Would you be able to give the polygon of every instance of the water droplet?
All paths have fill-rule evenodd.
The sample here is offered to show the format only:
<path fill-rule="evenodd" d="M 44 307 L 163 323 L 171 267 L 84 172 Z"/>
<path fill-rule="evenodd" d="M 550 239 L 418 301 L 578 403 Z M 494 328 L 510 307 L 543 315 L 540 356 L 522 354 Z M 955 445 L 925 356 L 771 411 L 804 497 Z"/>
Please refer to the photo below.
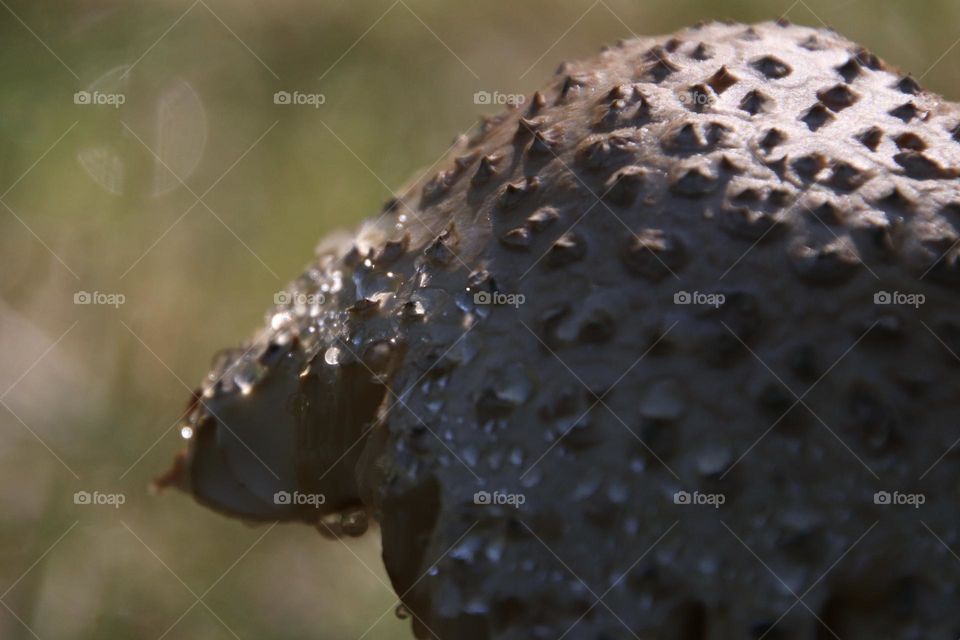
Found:
<path fill-rule="evenodd" d="M 343 275 L 342 271 L 338 270 L 332 272 L 329 274 L 330 280 L 328 287 L 329 293 L 337 293 L 341 291 L 343 286 Z"/>
<path fill-rule="evenodd" d="M 186 425 L 181 428 L 180 432 L 182 439 L 189 439 L 193 437 L 194 430 L 191 426 Z"/>
<path fill-rule="evenodd" d="M 494 390 L 498 399 L 516 406 L 523 404 L 530 396 L 533 389 L 533 385 L 523 365 L 518 363 L 514 363 L 507 368 L 494 386 Z"/>
<path fill-rule="evenodd" d="M 713 555 L 707 555 L 699 560 L 698 567 L 700 572 L 706 575 L 714 575 L 717 571 L 720 565 L 719 558 Z"/>
<path fill-rule="evenodd" d="M 450 552 L 450 557 L 464 562 L 468 564 L 472 563 L 475 557 L 476 553 L 479 549 L 481 541 L 479 537 L 475 536 L 471 536 L 464 541 Z"/>
<path fill-rule="evenodd" d="M 335 366 L 339 363 L 340 353 L 340 349 L 337 347 L 329 347 L 326 351 L 324 355 L 324 360 L 328 365 Z"/>
<path fill-rule="evenodd" d="M 530 470 L 522 477 L 521 482 L 522 486 L 526 488 L 531 488 L 536 486 L 542 478 L 542 473 L 537 467 Z"/>
<path fill-rule="evenodd" d="M 341 517 L 341 528 L 347 535 L 356 537 L 361 535 L 367 531 L 369 523 L 367 513 L 365 509 L 356 509 L 343 513 Z"/>
<path fill-rule="evenodd" d="M 625 483 L 615 482 L 608 487 L 607 494 L 611 501 L 617 504 L 621 504 L 625 502 L 629 495 L 629 488 Z"/>
<path fill-rule="evenodd" d="M 276 331 L 286 327 L 291 322 L 292 318 L 290 313 L 286 311 L 282 311 L 272 315 L 270 319 L 270 325 L 273 330 Z"/>
<path fill-rule="evenodd" d="M 476 408 L 478 417 L 482 422 L 505 417 L 529 398 L 533 391 L 533 384 L 524 367 L 517 362 L 505 368 L 496 372 L 496 378 L 490 387 L 485 390 L 478 399 Z M 468 361 L 465 357 L 464 362 Z"/>
<path fill-rule="evenodd" d="M 713 477 L 721 475 L 729 466 L 732 462 L 732 452 L 727 448 L 722 448 L 718 447 L 709 449 L 700 453 L 697 458 L 696 462 L 698 472 L 702 475 L 708 477 Z"/>
<path fill-rule="evenodd" d="M 486 602 L 479 598 L 474 598 L 469 600 L 464 608 L 464 612 L 470 615 L 484 615 L 489 613 L 489 608 Z"/>
<path fill-rule="evenodd" d="M 398 604 L 395 609 L 394 613 L 397 618 L 403 620 L 408 619 L 410 615 L 410 611 L 406 606 L 402 604 Z"/>
<path fill-rule="evenodd" d="M 238 387 L 243 395 L 247 395 L 251 393 L 257 381 L 262 377 L 265 370 L 259 363 L 252 359 L 249 359 L 238 362 L 235 366 L 235 371 L 233 375 L 234 384 Z"/>
<path fill-rule="evenodd" d="M 680 388 L 677 382 L 673 380 L 665 380 L 656 383 L 645 392 L 640 402 L 640 412 L 644 417 L 662 420 L 675 420 L 681 416 L 684 408 Z"/>
<path fill-rule="evenodd" d="M 601 481 L 597 478 L 588 478 L 578 483 L 575 488 L 572 497 L 575 500 L 582 500 L 591 497 L 598 490 Z"/>
<path fill-rule="evenodd" d="M 466 313 L 474 310 L 474 303 L 473 296 L 469 291 L 468 287 L 466 292 L 460 292 L 454 295 L 454 303 L 460 311 Z"/>
<path fill-rule="evenodd" d="M 498 537 L 490 542 L 485 549 L 485 557 L 492 562 L 498 562 L 501 560 L 505 543 L 503 539 Z"/>

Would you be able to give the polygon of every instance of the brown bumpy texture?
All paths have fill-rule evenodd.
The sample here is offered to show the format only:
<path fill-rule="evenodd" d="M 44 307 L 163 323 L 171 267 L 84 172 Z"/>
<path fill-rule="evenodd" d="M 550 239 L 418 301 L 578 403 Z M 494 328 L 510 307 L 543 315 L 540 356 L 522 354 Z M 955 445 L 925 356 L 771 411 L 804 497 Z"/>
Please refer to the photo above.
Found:
<path fill-rule="evenodd" d="M 362 504 L 380 518 L 385 566 L 420 638 L 639 638 L 660 640 L 950 638 L 960 633 L 960 552 L 957 500 L 958 379 L 960 346 L 958 239 L 960 232 L 960 110 L 834 32 L 776 23 L 748 26 L 710 23 L 667 36 L 625 41 L 590 60 L 562 65 L 555 78 L 520 107 L 485 121 L 477 135 L 459 140 L 447 167 L 412 187 L 361 230 L 351 251 L 322 251 L 308 282 L 340 275 L 317 314 L 279 308 L 261 347 L 295 359 L 301 380 L 334 380 L 299 392 L 303 403 L 356 406 L 350 420 L 325 410 L 312 428 L 334 430 L 349 421 L 352 437 L 335 439 L 351 468 L 339 476 L 314 460 L 314 477 L 351 477 L 337 486 L 338 507 Z M 206 395 L 226 408 L 239 392 L 217 388 Z M 245 398 L 256 399 L 277 366 L 266 363 L 266 372 Z M 278 414 L 300 416 L 282 394 L 272 399 Z M 207 414 L 197 410 L 198 438 L 214 429 Z M 328 317 L 314 345 L 308 317 Z M 923 505 L 895 504 L 918 493 Z"/>

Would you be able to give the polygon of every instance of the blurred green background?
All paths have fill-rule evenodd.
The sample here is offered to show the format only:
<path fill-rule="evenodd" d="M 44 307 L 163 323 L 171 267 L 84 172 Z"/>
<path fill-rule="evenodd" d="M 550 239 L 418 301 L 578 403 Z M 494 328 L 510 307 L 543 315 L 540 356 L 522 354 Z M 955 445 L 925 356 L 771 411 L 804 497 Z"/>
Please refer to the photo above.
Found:
<path fill-rule="evenodd" d="M 796 23 L 833 26 L 952 99 L 960 96 L 960 3 L 944 1 L 910 3 L 903 0 L 689 1 L 353 1 L 252 0 L 33 2 L 2 0 L 0 11 L 0 256 L 0 400 L 0 638 L 333 638 L 406 638 L 408 624 L 392 615 L 395 601 L 380 563 L 376 531 L 356 540 L 327 541 L 306 526 L 249 527 L 206 511 L 181 494 L 148 495 L 146 487 L 179 448 L 178 412 L 218 348 L 238 343 L 260 324 L 273 294 L 308 262 L 318 237 L 370 215 L 408 178 L 438 161 L 456 133 L 469 129 L 487 107 L 474 105 L 475 91 L 528 92 L 548 79 L 560 59 L 586 56 L 622 37 L 668 32 L 706 17 L 756 21 L 786 15 Z M 74 504 L 77 491 L 124 495 L 122 506 Z M 73 304 L 79 291 L 124 295 L 122 306 Z M 124 96 L 123 106 L 74 103 L 77 91 Z M 277 91 L 323 96 L 323 105 L 273 103 Z"/>

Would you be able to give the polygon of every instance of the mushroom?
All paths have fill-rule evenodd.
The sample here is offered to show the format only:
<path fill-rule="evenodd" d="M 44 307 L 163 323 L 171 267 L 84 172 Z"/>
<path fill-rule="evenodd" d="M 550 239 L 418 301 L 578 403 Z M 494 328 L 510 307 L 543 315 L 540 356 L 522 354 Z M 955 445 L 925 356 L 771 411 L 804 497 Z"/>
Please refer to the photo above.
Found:
<path fill-rule="evenodd" d="M 190 442 L 159 486 L 178 485 L 210 508 L 253 521 L 300 520 L 333 534 L 360 534 L 370 516 L 379 521 L 386 569 L 419 638 L 897 638 L 957 636 L 960 562 L 944 549 L 960 536 L 956 505 L 960 343 L 960 185 L 960 110 L 835 32 L 780 23 L 707 23 L 669 35 L 624 41 L 587 61 L 569 63 L 522 108 L 509 109 L 457 143 L 439 172 L 405 188 L 347 244 L 329 242 L 269 310 L 266 327 L 241 348 L 223 353 L 190 403 L 183 433 Z"/>

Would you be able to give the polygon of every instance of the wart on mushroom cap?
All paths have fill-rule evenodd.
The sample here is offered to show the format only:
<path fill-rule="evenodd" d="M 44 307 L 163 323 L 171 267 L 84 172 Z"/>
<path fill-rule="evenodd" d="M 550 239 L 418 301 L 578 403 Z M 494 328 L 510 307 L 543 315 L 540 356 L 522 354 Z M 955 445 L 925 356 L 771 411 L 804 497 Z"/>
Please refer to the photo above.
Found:
<path fill-rule="evenodd" d="M 958 532 L 950 488 L 960 482 L 955 464 L 932 465 L 956 440 L 956 395 L 950 387 L 958 345 L 960 111 L 836 33 L 780 23 L 753 25 L 710 23 L 667 36 L 621 42 L 588 61 L 566 64 L 529 104 L 488 119 L 473 138 L 459 139 L 444 169 L 405 190 L 360 230 L 353 249 L 338 240 L 291 287 L 248 353 L 234 352 L 211 375 L 189 412 L 194 441 L 171 477 L 212 507 L 253 519 L 306 519 L 363 505 L 381 518 L 385 566 L 419 637 L 493 638 L 620 637 L 732 638 L 769 635 L 824 637 L 820 624 L 845 638 L 937 636 L 960 629 L 952 585 L 960 582 L 960 563 L 943 562 L 943 546 L 902 511 L 880 511 L 870 498 L 884 487 L 929 484 L 924 523 L 952 539 Z M 872 303 L 880 290 L 922 292 L 927 302 L 917 310 Z M 680 491 L 724 496 L 720 515 L 672 500 Z M 276 491 L 323 493 L 324 505 L 276 505 Z M 523 494 L 523 506 L 477 501 L 477 491 Z M 493 293 L 517 294 L 518 306 L 493 304 Z M 806 608 L 785 616 L 802 592 Z"/>

